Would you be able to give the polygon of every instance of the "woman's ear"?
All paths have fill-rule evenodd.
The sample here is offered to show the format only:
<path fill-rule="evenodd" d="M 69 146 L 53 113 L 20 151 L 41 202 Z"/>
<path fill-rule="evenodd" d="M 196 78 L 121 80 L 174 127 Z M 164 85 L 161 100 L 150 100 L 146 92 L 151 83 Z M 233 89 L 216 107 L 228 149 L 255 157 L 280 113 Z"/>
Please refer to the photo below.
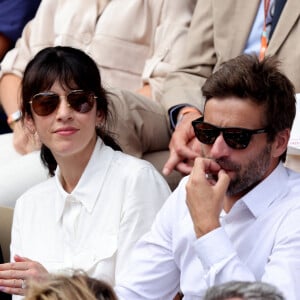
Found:
<path fill-rule="evenodd" d="M 96 120 L 96 121 L 97 127 L 98 125 L 103 123 L 103 115 L 101 111 L 97 111 Z"/>
<path fill-rule="evenodd" d="M 29 116 L 27 115 L 24 120 L 24 125 L 31 134 L 35 134 L 36 130 L 35 123 L 34 125 L 34 120 Z"/>
<path fill-rule="evenodd" d="M 275 139 L 273 143 L 272 149 L 273 157 L 278 157 L 280 156 L 287 150 L 289 138 L 290 138 L 290 129 L 287 128 L 277 133 Z"/>

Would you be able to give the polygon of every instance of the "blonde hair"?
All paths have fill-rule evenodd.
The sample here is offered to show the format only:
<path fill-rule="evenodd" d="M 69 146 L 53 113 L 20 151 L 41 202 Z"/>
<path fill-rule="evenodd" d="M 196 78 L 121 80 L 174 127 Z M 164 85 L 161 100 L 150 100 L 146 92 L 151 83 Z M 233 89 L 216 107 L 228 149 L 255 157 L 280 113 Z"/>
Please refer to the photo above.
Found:
<path fill-rule="evenodd" d="M 28 283 L 28 288 L 25 296 L 25 300 L 118 300 L 111 286 L 104 282 L 90 277 L 83 272 L 76 271 L 72 276 L 62 275 L 51 275 L 44 281 L 40 282 L 32 281 Z"/>

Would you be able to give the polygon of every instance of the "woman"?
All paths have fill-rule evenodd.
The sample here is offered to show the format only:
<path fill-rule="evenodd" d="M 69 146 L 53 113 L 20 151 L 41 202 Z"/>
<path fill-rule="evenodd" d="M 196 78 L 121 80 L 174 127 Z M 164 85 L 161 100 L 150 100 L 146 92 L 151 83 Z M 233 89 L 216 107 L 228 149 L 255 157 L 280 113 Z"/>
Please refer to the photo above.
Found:
<path fill-rule="evenodd" d="M 170 192 L 167 183 L 149 163 L 121 153 L 118 146 L 107 132 L 108 120 L 108 98 L 101 84 L 98 68 L 92 59 L 80 50 L 68 47 L 50 47 L 39 52 L 27 66 L 22 83 L 22 110 L 24 122 L 30 132 L 38 135 L 42 144 L 41 157 L 43 162 L 49 170 L 51 178 L 32 188 L 19 198 L 15 208 L 12 232 L 11 258 L 16 262 L 0 266 L 0 284 L 2 291 L 23 296 L 26 279 L 40 280 L 49 272 L 55 272 L 73 268 L 84 269 L 90 276 L 105 280 L 112 284 L 118 280 L 118 276 L 125 266 L 132 247 L 138 238 L 148 230 L 156 213 Z"/>

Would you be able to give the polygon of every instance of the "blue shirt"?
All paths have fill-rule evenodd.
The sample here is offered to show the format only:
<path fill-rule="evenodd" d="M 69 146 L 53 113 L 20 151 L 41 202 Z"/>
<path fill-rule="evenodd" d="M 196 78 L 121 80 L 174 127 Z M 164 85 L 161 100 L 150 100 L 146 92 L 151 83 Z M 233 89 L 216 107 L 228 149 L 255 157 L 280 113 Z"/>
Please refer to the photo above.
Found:
<path fill-rule="evenodd" d="M 2 33 L 14 42 L 20 37 L 23 29 L 27 22 L 33 18 L 39 5 L 41 0 L 0 0 L 0 32 Z"/>

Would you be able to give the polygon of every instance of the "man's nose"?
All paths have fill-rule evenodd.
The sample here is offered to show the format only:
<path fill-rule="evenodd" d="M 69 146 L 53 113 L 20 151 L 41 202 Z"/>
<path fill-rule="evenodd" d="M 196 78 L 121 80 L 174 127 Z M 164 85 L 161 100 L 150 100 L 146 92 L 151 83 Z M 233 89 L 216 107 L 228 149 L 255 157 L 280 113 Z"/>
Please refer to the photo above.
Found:
<path fill-rule="evenodd" d="M 210 151 L 210 155 L 212 158 L 216 158 L 225 157 L 229 155 L 231 151 L 231 149 L 227 144 L 225 141 L 222 133 L 220 133 L 220 134 L 212 145 Z"/>

